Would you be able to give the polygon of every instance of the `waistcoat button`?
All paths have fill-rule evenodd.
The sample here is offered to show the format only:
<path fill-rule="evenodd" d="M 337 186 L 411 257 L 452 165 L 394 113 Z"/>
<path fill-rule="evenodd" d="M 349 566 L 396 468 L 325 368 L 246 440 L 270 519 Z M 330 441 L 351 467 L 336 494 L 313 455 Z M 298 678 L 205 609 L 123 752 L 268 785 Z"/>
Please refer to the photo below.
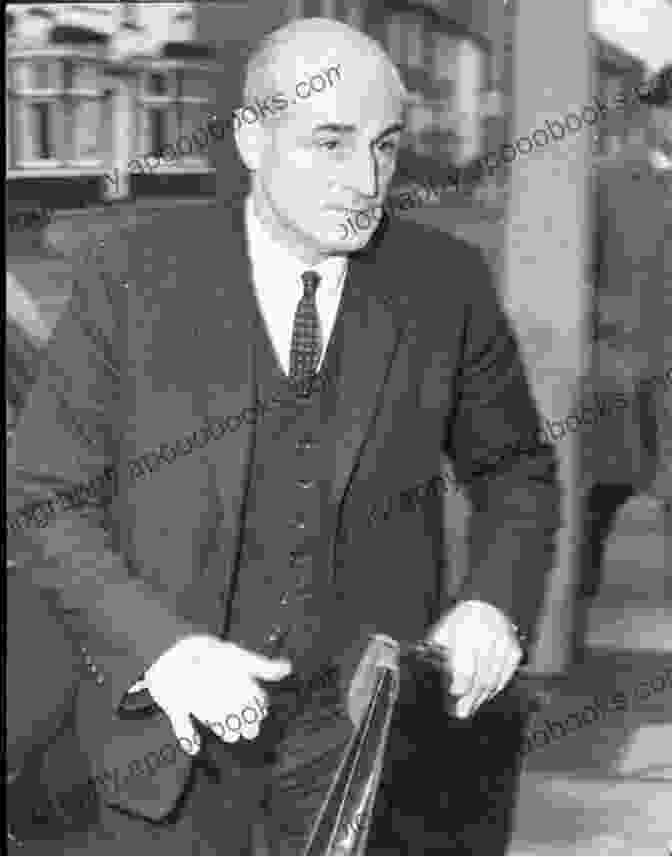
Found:
<path fill-rule="evenodd" d="M 305 479 L 297 479 L 297 485 L 302 488 L 309 488 L 314 487 L 316 483 L 315 480 Z"/>
<path fill-rule="evenodd" d="M 282 638 L 283 634 L 282 629 L 277 626 L 275 626 L 272 630 L 266 637 L 266 644 L 274 644 L 278 642 Z"/>
<path fill-rule="evenodd" d="M 315 447 L 317 444 L 312 435 L 306 435 L 297 442 L 296 447 L 299 452 L 303 452 L 310 449 Z"/>
<path fill-rule="evenodd" d="M 292 551 L 289 557 L 290 567 L 294 568 L 298 566 L 302 566 L 307 564 L 311 559 L 310 554 L 299 552 Z"/>

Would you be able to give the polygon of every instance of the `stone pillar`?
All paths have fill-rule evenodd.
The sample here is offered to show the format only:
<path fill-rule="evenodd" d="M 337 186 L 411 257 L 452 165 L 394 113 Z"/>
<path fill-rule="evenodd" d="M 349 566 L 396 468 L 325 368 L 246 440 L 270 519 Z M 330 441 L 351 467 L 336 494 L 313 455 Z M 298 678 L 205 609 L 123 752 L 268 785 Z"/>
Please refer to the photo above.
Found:
<path fill-rule="evenodd" d="M 481 153 L 481 120 L 480 111 L 482 78 L 482 58 L 480 49 L 469 39 L 462 39 L 459 44 L 457 54 L 457 72 L 455 102 L 455 111 L 458 117 L 459 154 L 457 159 L 459 164 L 466 163 Z"/>
<path fill-rule="evenodd" d="M 588 229 L 587 212 L 588 171 L 592 130 L 580 116 L 590 101 L 591 59 L 588 0 L 559 3 L 555 0 L 517 0 L 513 50 L 513 95 L 514 119 L 510 142 L 517 145 L 515 159 L 511 152 L 511 191 L 504 257 L 503 297 L 518 328 L 536 399 L 544 418 L 564 421 L 577 398 L 577 385 L 586 358 L 588 285 L 585 279 Z M 549 581 L 538 641 L 531 657 L 529 672 L 544 675 L 562 674 L 571 660 L 575 615 L 572 591 L 577 571 L 580 501 L 578 462 L 578 435 L 567 432 L 556 444 L 564 493 L 563 528 L 558 535 L 558 555 Z M 561 139 L 549 139 L 547 120 L 560 122 L 565 132 Z M 556 138 L 561 136 L 558 124 L 553 126 Z"/>
<path fill-rule="evenodd" d="M 114 183 L 104 178 L 103 189 L 105 198 L 109 200 L 118 199 L 125 199 L 130 194 L 130 180 L 129 163 L 134 156 L 135 122 L 135 110 L 130 81 L 121 76 L 117 79 L 115 88 L 109 100 L 109 107 L 111 119 L 112 135 L 109 157 L 111 165 L 110 174 L 115 179 Z M 139 149 L 143 152 L 147 151 L 148 147 Z"/>

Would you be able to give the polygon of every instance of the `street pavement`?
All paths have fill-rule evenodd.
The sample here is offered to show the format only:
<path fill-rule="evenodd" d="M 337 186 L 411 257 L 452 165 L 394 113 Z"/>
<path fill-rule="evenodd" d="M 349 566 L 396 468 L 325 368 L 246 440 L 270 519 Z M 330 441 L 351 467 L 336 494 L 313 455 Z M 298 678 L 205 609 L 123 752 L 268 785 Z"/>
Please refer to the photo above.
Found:
<path fill-rule="evenodd" d="M 666 855 L 672 847 L 672 599 L 664 591 L 665 573 L 669 583 L 671 550 L 663 531 L 662 511 L 646 498 L 638 498 L 627 505 L 611 539 L 607 555 L 605 583 L 588 616 L 587 657 L 574 667 L 531 723 L 535 741 L 525 758 L 510 855 Z M 569 726 L 570 734 L 562 735 L 563 726 Z M 577 712 L 585 725 L 578 727 Z"/>

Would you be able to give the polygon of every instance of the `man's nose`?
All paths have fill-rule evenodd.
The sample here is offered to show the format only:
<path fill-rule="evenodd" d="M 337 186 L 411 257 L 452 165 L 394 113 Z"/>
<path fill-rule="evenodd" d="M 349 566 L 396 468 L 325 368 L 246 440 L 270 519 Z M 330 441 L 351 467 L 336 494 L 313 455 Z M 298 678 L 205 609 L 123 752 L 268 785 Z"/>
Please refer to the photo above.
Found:
<path fill-rule="evenodd" d="M 372 152 L 363 150 L 354 154 L 349 166 L 347 182 L 351 189 L 357 192 L 360 197 L 377 198 L 379 190 L 379 169 L 378 164 Z"/>

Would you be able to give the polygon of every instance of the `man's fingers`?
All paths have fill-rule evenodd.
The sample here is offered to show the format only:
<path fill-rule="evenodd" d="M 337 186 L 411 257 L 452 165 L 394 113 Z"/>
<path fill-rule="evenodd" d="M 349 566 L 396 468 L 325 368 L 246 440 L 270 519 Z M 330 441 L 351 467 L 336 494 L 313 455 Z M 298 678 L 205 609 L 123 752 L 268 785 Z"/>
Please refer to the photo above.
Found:
<path fill-rule="evenodd" d="M 245 720 L 245 709 L 243 709 L 242 716 L 244 721 L 242 730 L 241 731 L 242 737 L 248 740 L 254 740 L 259 735 L 261 722 L 260 720 L 250 723 Z"/>
<path fill-rule="evenodd" d="M 493 698 L 508 683 L 519 663 L 522 652 L 518 644 L 512 646 L 510 641 L 504 641 L 500 639 L 490 650 L 486 655 L 479 656 L 477 662 L 477 677 L 475 683 L 478 691 L 471 695 L 469 713 L 474 713 L 489 699 Z"/>
<path fill-rule="evenodd" d="M 228 713 L 219 720 L 213 721 L 205 721 L 206 725 L 221 740 L 227 743 L 234 743 L 241 737 L 251 741 L 259 735 L 261 724 L 268 711 L 256 695 L 254 699 L 250 699 L 247 704 L 240 706 L 238 711 Z"/>
<path fill-rule="evenodd" d="M 489 687 L 483 683 L 481 676 L 476 674 L 471 690 L 459 700 L 456 706 L 456 715 L 461 718 L 466 718 L 476 711 L 485 699 L 487 699 L 489 692 Z"/>
<path fill-rule="evenodd" d="M 476 665 L 476 672 L 473 691 L 470 695 L 470 702 L 468 714 L 474 714 L 489 697 L 495 686 L 500 673 L 501 668 L 498 664 L 498 650 L 497 641 L 493 640 L 487 650 L 477 652 L 475 657 Z"/>
<path fill-rule="evenodd" d="M 208 721 L 206 724 L 209 729 L 221 740 L 227 743 L 235 743 L 240 737 L 240 726 L 237 728 L 232 728 L 228 722 L 230 716 L 227 716 L 224 723 L 217 721 Z M 233 721 L 233 726 L 235 726 L 237 721 Z"/>
<path fill-rule="evenodd" d="M 462 696 L 470 692 L 473 686 L 476 667 L 475 656 L 475 652 L 464 647 L 457 647 L 453 653 L 451 667 L 453 675 L 452 682 L 449 691 L 453 696 Z"/>
<path fill-rule="evenodd" d="M 172 729 L 182 749 L 189 755 L 193 756 L 197 755 L 200 750 L 200 738 L 192 726 L 191 719 L 188 712 L 177 714 L 168 714 Z"/>
<path fill-rule="evenodd" d="M 481 656 L 479 667 L 480 667 L 481 681 L 486 690 L 488 697 L 495 692 L 504 669 L 507 665 L 511 648 L 511 641 L 507 638 L 500 637 L 495 637 L 489 650 Z"/>

